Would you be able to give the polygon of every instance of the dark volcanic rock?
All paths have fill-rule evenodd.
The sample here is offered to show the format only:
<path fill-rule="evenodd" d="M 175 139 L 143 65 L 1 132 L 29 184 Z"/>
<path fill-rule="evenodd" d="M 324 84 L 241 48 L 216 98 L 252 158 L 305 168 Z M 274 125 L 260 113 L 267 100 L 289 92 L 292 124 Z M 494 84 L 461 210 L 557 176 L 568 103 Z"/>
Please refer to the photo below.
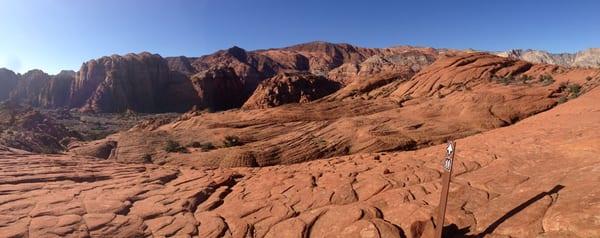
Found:
<path fill-rule="evenodd" d="M 4 68 L 0 68 L 0 101 L 2 101 L 8 99 L 9 95 L 10 92 L 16 87 L 17 83 L 18 76 L 12 71 Z"/>
<path fill-rule="evenodd" d="M 318 76 L 308 73 L 283 73 L 262 82 L 251 97 L 247 100 L 243 107 L 245 109 L 251 109 L 272 107 L 290 103 L 303 103 L 313 101 L 335 92 L 341 87 L 340 83 L 328 79 L 322 76 Z"/>

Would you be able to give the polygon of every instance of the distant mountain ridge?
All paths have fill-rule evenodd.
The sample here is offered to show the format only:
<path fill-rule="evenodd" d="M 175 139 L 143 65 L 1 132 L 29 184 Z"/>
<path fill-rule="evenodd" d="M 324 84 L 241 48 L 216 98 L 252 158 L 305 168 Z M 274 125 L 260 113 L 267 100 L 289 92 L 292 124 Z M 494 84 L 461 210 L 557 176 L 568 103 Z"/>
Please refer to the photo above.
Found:
<path fill-rule="evenodd" d="M 16 103 L 45 108 L 66 108 L 97 112 L 124 112 L 128 110 L 147 113 L 166 112 L 184 112 L 194 108 L 218 111 L 241 107 L 263 81 L 284 73 L 306 73 L 341 80 L 347 83 L 359 75 L 361 64 L 371 57 L 390 58 L 408 52 L 414 52 L 432 59 L 449 51 L 429 48 L 406 47 L 378 48 L 366 48 L 350 45 L 317 41 L 282 48 L 248 51 L 236 46 L 199 57 L 164 57 L 146 52 L 107 56 L 85 62 L 78 72 L 66 71 L 58 75 L 49 75 L 40 70 L 33 70 L 19 76 L 7 70 L 6 77 L 0 75 L 0 83 L 9 94 L 8 100 Z M 381 67 L 393 68 L 395 62 L 375 63 L 373 71 Z M 332 71 L 339 67 L 354 69 L 349 71 Z M 304 89 L 296 88 L 289 92 L 309 92 Z M 8 98 L 5 91 L 0 100 Z M 404 61 L 400 60 L 396 62 L 404 67 Z M 285 76 L 277 78 L 283 80 Z M 423 63 L 429 64 L 432 60 Z"/>
<path fill-rule="evenodd" d="M 35 107 L 76 109 L 97 112 L 120 112 L 131 111 L 151 113 L 162 112 L 184 112 L 194 108 L 215 111 L 241 108 L 262 84 L 271 84 L 260 88 L 264 90 L 252 107 L 260 108 L 274 104 L 315 100 L 323 96 L 312 88 L 296 88 L 301 87 L 315 87 L 311 80 L 322 77 L 340 84 L 344 89 L 334 94 L 335 98 L 347 98 L 369 89 L 400 79 L 407 79 L 440 58 L 470 51 L 406 46 L 383 48 L 366 48 L 343 43 L 316 41 L 286 47 L 248 51 L 236 46 L 199 57 L 165 57 L 147 52 L 106 56 L 84 62 L 78 72 L 64 71 L 56 75 L 50 75 L 40 70 L 32 70 L 24 74 L 17 74 L 7 69 L 0 69 L 0 101 L 6 100 Z M 594 48 L 571 54 L 556 54 L 535 50 L 513 50 L 502 52 L 487 52 L 495 55 L 537 63 L 553 64 L 566 67 L 585 67 L 600 68 L 600 48 Z M 282 74 L 291 74 L 302 77 L 297 79 Z M 288 98 L 280 102 L 273 102 L 279 97 Z M 388 94 L 384 90 L 376 94 Z M 280 91 L 284 84 L 287 90 Z M 276 95 L 285 92 L 290 95 Z"/>
<path fill-rule="evenodd" d="M 581 67 L 600 68 L 600 48 L 592 48 L 573 53 L 550 53 L 546 51 L 526 49 L 527 50 L 520 49 L 516 49 L 500 52 L 491 52 L 499 56 L 519 59 L 534 63 L 541 63 L 552 64 L 567 67 Z"/>

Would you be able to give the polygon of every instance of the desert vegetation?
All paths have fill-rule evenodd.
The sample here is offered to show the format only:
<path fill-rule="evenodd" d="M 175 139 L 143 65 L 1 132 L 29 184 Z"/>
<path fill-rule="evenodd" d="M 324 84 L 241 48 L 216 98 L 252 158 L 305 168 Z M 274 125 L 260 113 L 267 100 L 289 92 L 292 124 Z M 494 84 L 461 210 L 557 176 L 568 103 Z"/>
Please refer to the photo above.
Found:
<path fill-rule="evenodd" d="M 178 142 L 173 140 L 167 140 L 165 145 L 164 147 L 164 151 L 171 153 L 182 153 L 187 151 L 185 147 L 181 146 L 182 145 Z"/>
<path fill-rule="evenodd" d="M 545 74 L 543 75 L 541 75 L 538 77 L 538 81 L 543 84 L 541 85 L 547 86 L 552 84 L 556 81 L 554 79 L 551 75 Z"/>
<path fill-rule="evenodd" d="M 243 145 L 243 144 L 238 136 L 234 136 L 228 135 L 230 136 L 226 136 L 223 140 L 223 146 L 227 148 L 228 147 L 234 147 Z"/>
<path fill-rule="evenodd" d="M 192 142 L 185 147 L 196 148 L 198 148 L 205 152 L 208 151 L 215 149 L 217 148 L 210 142 L 207 142 L 203 143 L 195 141 L 196 142 Z"/>

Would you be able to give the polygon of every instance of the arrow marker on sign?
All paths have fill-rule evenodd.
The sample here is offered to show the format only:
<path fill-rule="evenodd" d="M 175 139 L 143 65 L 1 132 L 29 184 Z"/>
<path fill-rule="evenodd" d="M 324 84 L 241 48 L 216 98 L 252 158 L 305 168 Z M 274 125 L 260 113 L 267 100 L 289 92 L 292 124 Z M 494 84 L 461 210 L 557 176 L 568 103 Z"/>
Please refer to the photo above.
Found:
<path fill-rule="evenodd" d="M 444 222 L 448 196 L 451 177 L 452 175 L 452 166 L 454 157 L 454 153 L 455 141 L 448 141 L 447 152 L 443 162 L 442 183 L 441 181 L 442 189 L 440 198 L 440 202 L 438 208 L 439 213 L 436 222 L 436 229 L 435 234 L 436 232 L 436 238 L 442 238 Z"/>

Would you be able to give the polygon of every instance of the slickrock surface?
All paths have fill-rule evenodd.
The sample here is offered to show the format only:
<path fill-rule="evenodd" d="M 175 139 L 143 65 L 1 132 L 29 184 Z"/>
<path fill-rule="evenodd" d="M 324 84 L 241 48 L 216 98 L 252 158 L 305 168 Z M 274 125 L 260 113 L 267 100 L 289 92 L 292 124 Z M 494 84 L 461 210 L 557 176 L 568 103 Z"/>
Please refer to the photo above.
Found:
<path fill-rule="evenodd" d="M 440 145 L 415 151 L 396 153 L 361 154 L 297 164 L 258 168 L 193 169 L 145 164 L 118 164 L 110 160 L 101 161 L 83 157 L 36 155 L 0 146 L 0 237 L 64 237 L 137 237 L 141 236 L 170 237 L 419 237 L 430 237 L 433 227 L 431 220 L 439 200 L 441 160 L 446 148 Z M 587 94 L 513 125 L 458 140 L 446 224 L 453 224 L 454 237 L 475 236 L 500 237 L 600 237 L 600 157 L 600 135 L 595 129 L 600 127 L 600 89 L 594 89 Z"/>
<path fill-rule="evenodd" d="M 112 136 L 108 140 L 117 141 L 114 159 L 125 162 L 147 162 L 221 167 L 250 166 L 265 166 L 294 163 L 359 153 L 401 150 L 412 150 L 442 143 L 449 138 L 460 138 L 512 124 L 525 118 L 550 109 L 559 104 L 581 95 L 600 84 L 600 71 L 593 69 L 569 69 L 551 65 L 537 65 L 522 61 L 504 58 L 487 54 L 477 53 L 442 58 L 417 73 L 411 78 L 374 78 L 356 81 L 345 87 L 355 86 L 362 82 L 370 86 L 346 95 L 346 88 L 316 101 L 255 110 L 232 110 L 224 112 L 191 114 L 171 123 L 151 128 L 138 128 Z M 169 153 L 164 149 L 169 139 L 189 148 Z M 240 142 L 239 146 L 227 146 L 223 139 L 228 136 L 237 136 Z M 207 150 L 188 146 L 194 144 L 211 144 L 215 147 Z"/>

